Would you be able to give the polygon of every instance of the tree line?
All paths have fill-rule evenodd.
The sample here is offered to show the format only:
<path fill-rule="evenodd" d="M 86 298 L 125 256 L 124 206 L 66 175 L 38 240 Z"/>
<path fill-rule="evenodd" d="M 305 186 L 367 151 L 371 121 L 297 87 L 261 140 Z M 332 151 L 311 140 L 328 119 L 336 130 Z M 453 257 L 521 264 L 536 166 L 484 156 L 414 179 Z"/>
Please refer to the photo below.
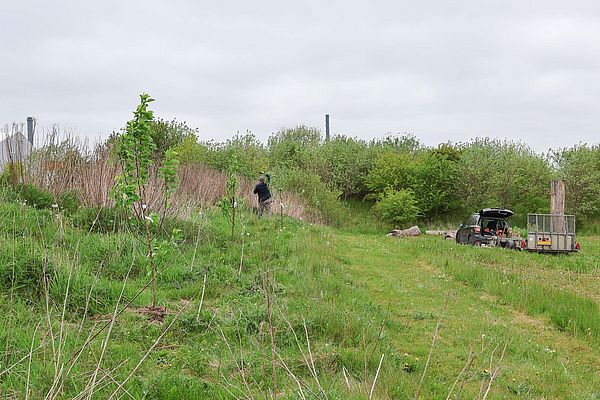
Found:
<path fill-rule="evenodd" d="M 281 129 L 270 136 L 265 144 L 249 132 L 238 134 L 223 142 L 199 140 L 197 131 L 180 122 L 155 120 L 153 133 L 158 153 L 173 147 L 182 164 L 202 163 L 221 170 L 227 170 L 232 159 L 236 159 L 236 172 L 251 179 L 265 172 L 271 173 L 273 190 L 283 190 L 300 194 L 328 220 L 334 221 L 343 210 L 344 200 L 355 199 L 373 202 L 372 214 L 390 225 L 403 226 L 419 221 L 434 222 L 454 222 L 484 207 L 504 207 L 515 211 L 517 221 L 523 222 L 527 213 L 549 211 L 549 186 L 552 179 L 558 178 L 566 180 L 567 192 L 566 212 L 575 214 L 580 222 L 588 222 L 600 218 L 600 146 L 583 144 L 541 153 L 536 152 L 524 143 L 507 140 L 479 138 L 463 143 L 443 143 L 433 147 L 425 145 L 413 135 L 390 135 L 369 141 L 343 135 L 325 141 L 318 129 L 305 126 Z"/>

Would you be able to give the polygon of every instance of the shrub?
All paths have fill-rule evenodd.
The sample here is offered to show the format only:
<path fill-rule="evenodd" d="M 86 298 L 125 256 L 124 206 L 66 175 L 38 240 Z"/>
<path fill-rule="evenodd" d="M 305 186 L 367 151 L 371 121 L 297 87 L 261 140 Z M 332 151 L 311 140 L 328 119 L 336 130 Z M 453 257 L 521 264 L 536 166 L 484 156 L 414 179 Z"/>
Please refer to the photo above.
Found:
<path fill-rule="evenodd" d="M 25 173 L 25 170 L 22 163 L 18 162 L 8 162 L 4 167 L 0 176 L 0 184 L 3 186 L 11 186 L 14 188 L 22 181 Z"/>
<path fill-rule="evenodd" d="M 74 191 L 66 191 L 58 196 L 56 200 L 59 207 L 65 214 L 70 215 L 74 213 L 79 209 L 80 205 L 80 201 L 78 192 Z"/>
<path fill-rule="evenodd" d="M 274 134 L 269 138 L 268 143 L 269 153 L 271 164 L 280 167 L 306 169 L 312 166 L 315 153 L 320 143 L 320 130 L 304 126 L 299 126 L 291 129 L 283 129 Z"/>
<path fill-rule="evenodd" d="M 48 191 L 44 189 L 41 189 L 29 184 L 20 185 L 19 190 L 20 195 L 27 203 L 27 204 L 39 209 L 47 209 L 51 208 L 54 203 L 54 196 Z"/>
<path fill-rule="evenodd" d="M 420 214 L 419 208 L 412 192 L 408 190 L 401 190 L 387 189 L 378 202 L 372 208 L 373 212 L 378 219 L 391 224 L 397 227 L 404 227 L 415 222 Z"/>
<path fill-rule="evenodd" d="M 189 138 L 193 139 L 197 136 L 198 130 L 191 128 L 184 122 L 180 122 L 174 119 L 171 121 L 167 121 L 160 118 L 155 118 L 150 125 L 152 139 L 156 146 L 154 153 L 154 158 L 161 160 L 163 159 L 167 150 L 177 147 Z"/>
<path fill-rule="evenodd" d="M 280 169 L 275 172 L 272 184 L 276 189 L 282 189 L 288 192 L 297 194 L 301 196 L 307 201 L 312 213 L 321 215 L 329 222 L 337 222 L 343 209 L 343 207 L 339 199 L 342 191 L 336 191 L 329 188 L 323 183 L 318 175 L 304 170 L 296 169 Z"/>
<path fill-rule="evenodd" d="M 72 222 L 75 227 L 77 227 L 99 233 L 108 233 L 117 231 L 120 226 L 123 219 L 122 213 L 112 208 L 105 207 L 95 208 L 83 207 L 73 214 L 72 218 Z"/>
<path fill-rule="evenodd" d="M 323 182 L 343 192 L 344 197 L 365 195 L 366 191 L 365 182 L 372 163 L 371 153 L 366 142 L 344 136 L 336 136 L 336 137 L 320 146 L 316 152 L 316 156 L 314 162 L 314 167 L 320 176 Z"/>
<path fill-rule="evenodd" d="M 44 262 L 41 255 L 35 251 L 35 245 L 30 241 L 21 240 L 19 241 L 5 241 L 0 256 L 0 285 L 4 288 L 14 288 L 15 291 L 35 297 L 41 293 L 43 289 L 43 278 L 47 279 L 53 276 L 55 268 L 49 261 Z"/>

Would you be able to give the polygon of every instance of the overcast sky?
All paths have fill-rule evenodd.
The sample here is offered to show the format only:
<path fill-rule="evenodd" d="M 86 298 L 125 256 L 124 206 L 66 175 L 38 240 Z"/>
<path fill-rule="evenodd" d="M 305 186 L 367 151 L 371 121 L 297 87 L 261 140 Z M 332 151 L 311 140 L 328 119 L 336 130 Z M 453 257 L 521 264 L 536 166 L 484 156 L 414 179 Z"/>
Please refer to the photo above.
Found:
<path fill-rule="evenodd" d="M 40 127 L 58 123 L 90 138 L 104 137 L 125 124 L 143 91 L 157 98 L 153 106 L 158 117 L 179 119 L 199 129 L 201 138 L 223 140 L 238 131 L 250 130 L 263 140 L 281 127 L 305 124 L 323 128 L 324 113 L 331 114 L 332 133 L 369 138 L 392 132 L 411 132 L 429 145 L 484 136 L 521 139 L 539 150 L 582 142 L 599 143 L 600 108 L 600 1 L 499 1 L 191 1 L 121 1 L 106 0 L 52 1 L 0 0 L 0 123 L 23 121 L 30 114 L 38 119 Z"/>

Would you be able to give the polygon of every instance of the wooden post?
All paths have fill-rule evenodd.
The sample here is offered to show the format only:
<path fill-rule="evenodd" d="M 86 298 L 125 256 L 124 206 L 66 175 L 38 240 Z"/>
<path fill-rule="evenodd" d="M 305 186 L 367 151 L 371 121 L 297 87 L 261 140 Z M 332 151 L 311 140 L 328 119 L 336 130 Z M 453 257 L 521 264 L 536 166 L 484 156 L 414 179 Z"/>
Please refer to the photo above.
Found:
<path fill-rule="evenodd" d="M 325 140 L 328 142 L 330 140 L 330 136 L 329 119 L 329 114 L 326 114 L 325 117 L 325 129 L 326 135 Z"/>
<path fill-rule="evenodd" d="M 561 216 L 559 217 L 552 217 L 552 227 L 554 231 L 564 233 L 566 228 L 565 224 L 565 220 L 563 216 L 565 207 L 565 182 L 562 180 L 552 180 L 551 185 L 550 213 L 556 216 Z"/>

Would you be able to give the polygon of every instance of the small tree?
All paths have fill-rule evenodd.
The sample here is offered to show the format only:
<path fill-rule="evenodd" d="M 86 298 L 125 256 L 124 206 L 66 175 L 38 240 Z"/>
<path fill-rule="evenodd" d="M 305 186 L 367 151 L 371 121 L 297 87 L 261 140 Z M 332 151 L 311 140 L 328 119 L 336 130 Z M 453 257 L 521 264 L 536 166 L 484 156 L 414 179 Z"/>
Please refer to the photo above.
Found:
<path fill-rule="evenodd" d="M 416 221 L 420 214 L 416 199 L 411 191 L 407 190 L 399 190 L 387 189 L 383 194 L 379 201 L 374 205 L 372 211 L 381 221 L 389 223 L 397 227 L 403 228 L 407 225 L 412 224 Z"/>
<path fill-rule="evenodd" d="M 125 131 L 116 140 L 116 157 L 122 169 L 121 173 L 116 179 L 116 183 L 111 193 L 115 203 L 115 207 L 120 208 L 128 215 L 132 213 L 142 230 L 140 234 L 147 246 L 148 251 L 147 255 L 152 283 L 152 307 L 156 309 L 156 262 L 155 257 L 159 249 L 164 248 L 164 243 L 159 244 L 155 243 L 156 231 L 155 227 L 159 227 L 169 206 L 169 201 L 178 184 L 177 170 L 178 162 L 174 150 L 166 150 L 163 166 L 157 166 L 153 156 L 157 148 L 152 138 L 152 130 L 153 112 L 148 109 L 149 102 L 155 101 L 147 94 L 142 94 L 140 103 L 134 113 L 134 118 L 127 123 Z M 159 178 L 163 182 L 162 217 L 150 210 L 148 203 L 148 195 L 152 170 L 157 170 Z"/>
<path fill-rule="evenodd" d="M 238 167 L 237 158 L 235 154 L 233 154 L 230 160 L 229 165 L 227 170 L 226 193 L 225 197 L 221 201 L 220 207 L 223 213 L 228 219 L 231 218 L 231 226 L 232 242 L 235 241 L 235 229 L 237 201 L 236 196 L 238 185 L 237 175 Z"/>

